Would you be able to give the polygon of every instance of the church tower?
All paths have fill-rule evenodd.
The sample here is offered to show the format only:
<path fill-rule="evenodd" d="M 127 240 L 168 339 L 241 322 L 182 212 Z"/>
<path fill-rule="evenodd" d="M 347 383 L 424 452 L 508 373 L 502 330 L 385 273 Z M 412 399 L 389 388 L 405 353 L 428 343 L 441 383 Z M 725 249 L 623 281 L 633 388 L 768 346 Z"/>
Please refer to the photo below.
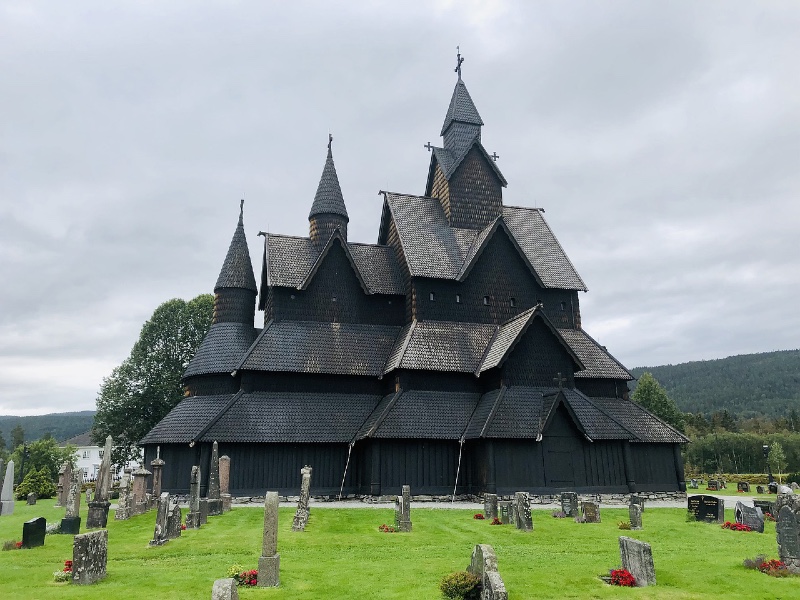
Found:
<path fill-rule="evenodd" d="M 349 220 L 337 174 L 332 156 L 332 136 L 329 135 L 327 158 L 323 170 L 309 215 L 310 237 L 316 247 L 320 250 L 327 242 L 338 227 L 343 238 L 347 241 L 347 225 Z"/>
<path fill-rule="evenodd" d="M 212 324 L 228 322 L 252 325 L 254 320 L 257 289 L 243 225 L 243 207 L 244 199 L 240 204 L 240 213 L 238 223 L 214 289 L 214 311 Z"/>
<path fill-rule="evenodd" d="M 483 122 L 461 76 L 461 65 L 464 60 L 459 53 L 456 71 L 458 78 L 440 134 L 443 138 L 443 148 L 432 148 L 433 152 L 425 194 L 439 199 L 450 226 L 459 228 L 482 229 L 491 223 L 502 214 L 502 189 L 507 183 L 496 164 L 497 155 L 490 157 L 481 143 L 481 129 Z"/>

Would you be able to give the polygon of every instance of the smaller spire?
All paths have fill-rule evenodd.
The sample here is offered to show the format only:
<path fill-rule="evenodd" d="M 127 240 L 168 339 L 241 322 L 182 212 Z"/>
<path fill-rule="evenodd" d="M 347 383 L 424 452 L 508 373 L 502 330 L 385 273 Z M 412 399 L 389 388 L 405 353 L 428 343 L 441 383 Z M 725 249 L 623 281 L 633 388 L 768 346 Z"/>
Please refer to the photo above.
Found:
<path fill-rule="evenodd" d="M 227 288 L 242 288 L 257 292 L 257 289 L 243 225 L 243 198 L 240 202 L 240 213 L 238 223 L 232 239 L 224 262 L 214 289 Z"/>
<path fill-rule="evenodd" d="M 332 214 L 341 216 L 349 220 L 333 159 L 331 149 L 333 137 L 329 134 L 327 157 L 314 199 L 309 215 L 309 219 L 317 215 L 324 214 Z"/>

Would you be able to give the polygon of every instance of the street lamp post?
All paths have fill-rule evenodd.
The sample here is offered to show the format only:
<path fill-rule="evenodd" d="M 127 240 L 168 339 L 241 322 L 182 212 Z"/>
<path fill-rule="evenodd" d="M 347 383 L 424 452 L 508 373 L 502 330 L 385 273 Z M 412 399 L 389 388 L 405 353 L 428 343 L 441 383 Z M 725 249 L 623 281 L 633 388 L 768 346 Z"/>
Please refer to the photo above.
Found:
<path fill-rule="evenodd" d="M 772 489 L 774 482 L 774 478 L 772 474 L 771 469 L 768 458 L 770 449 L 769 445 L 765 444 L 762 447 L 763 454 L 766 463 L 768 478 L 768 486 Z M 774 486 L 776 490 L 777 490 L 777 486 Z"/>

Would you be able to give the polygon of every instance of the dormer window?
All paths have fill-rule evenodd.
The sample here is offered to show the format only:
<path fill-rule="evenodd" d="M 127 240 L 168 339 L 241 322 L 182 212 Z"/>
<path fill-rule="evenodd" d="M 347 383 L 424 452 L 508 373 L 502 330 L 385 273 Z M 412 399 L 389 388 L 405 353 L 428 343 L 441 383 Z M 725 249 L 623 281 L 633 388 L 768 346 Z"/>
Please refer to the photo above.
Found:
<path fill-rule="evenodd" d="M 460 304 L 461 302 L 461 295 L 456 293 L 455 298 L 456 303 Z"/>
<path fill-rule="evenodd" d="M 435 301 L 435 292 L 430 292 L 429 295 L 429 300 L 431 301 Z"/>

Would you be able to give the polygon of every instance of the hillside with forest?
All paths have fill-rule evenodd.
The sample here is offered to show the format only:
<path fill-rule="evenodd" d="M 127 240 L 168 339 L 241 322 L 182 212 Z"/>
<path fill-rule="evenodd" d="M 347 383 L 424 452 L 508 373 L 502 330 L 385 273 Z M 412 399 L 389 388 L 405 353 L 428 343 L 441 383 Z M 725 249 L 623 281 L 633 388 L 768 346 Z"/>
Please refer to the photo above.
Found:
<path fill-rule="evenodd" d="M 95 411 L 81 411 L 79 412 L 57 413 L 44 415 L 26 416 L 0 416 L 0 441 L 5 441 L 7 449 L 12 450 L 13 430 L 20 426 L 24 434 L 24 441 L 30 442 L 43 438 L 48 434 L 56 440 L 60 442 L 92 429 Z"/>
<path fill-rule="evenodd" d="M 716 412 L 726 411 L 740 419 L 745 419 L 762 416 L 776 418 L 800 410 L 800 350 L 789 350 L 764 353 L 733 356 L 722 359 L 630 369 L 636 378 L 649 371 L 665 389 L 681 411 L 703 414 L 707 417 Z"/>

